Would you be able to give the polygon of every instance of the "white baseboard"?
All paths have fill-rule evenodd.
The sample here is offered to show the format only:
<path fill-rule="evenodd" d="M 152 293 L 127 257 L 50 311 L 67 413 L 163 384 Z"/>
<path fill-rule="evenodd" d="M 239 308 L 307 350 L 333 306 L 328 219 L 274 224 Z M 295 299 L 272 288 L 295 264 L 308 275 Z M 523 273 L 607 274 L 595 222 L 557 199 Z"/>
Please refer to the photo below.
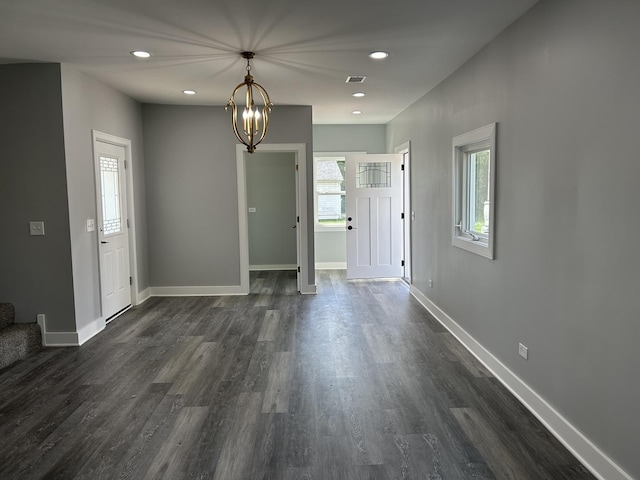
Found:
<path fill-rule="evenodd" d="M 106 324 L 104 318 L 100 318 L 93 321 L 79 329 L 77 333 L 78 341 L 78 346 L 83 344 L 105 329 Z"/>
<path fill-rule="evenodd" d="M 37 324 L 40 326 L 42 339 L 42 345 L 45 347 L 60 347 L 79 346 L 78 336 L 78 332 L 47 332 L 46 323 L 46 318 L 44 314 L 37 314 Z"/>
<path fill-rule="evenodd" d="M 411 286 L 411 294 L 481 362 L 485 365 L 504 386 L 513 393 L 520 402 L 533 413 L 560 442 L 600 480 L 634 480 L 631 476 L 626 473 L 584 435 L 570 423 L 543 398 L 501 362 L 434 303 L 415 287 Z"/>
<path fill-rule="evenodd" d="M 316 285 L 303 285 L 300 290 L 300 294 L 306 295 L 310 295 L 317 294 L 317 290 Z"/>
<path fill-rule="evenodd" d="M 175 296 L 212 296 L 235 295 L 245 295 L 248 293 L 241 288 L 243 287 L 239 285 L 237 286 L 185 286 L 163 287 L 149 287 L 149 295 L 154 297 Z"/>
<path fill-rule="evenodd" d="M 47 332 L 43 334 L 43 343 L 45 347 L 72 347 L 79 346 L 78 336 L 78 332 Z"/>
<path fill-rule="evenodd" d="M 318 270 L 346 270 L 347 266 L 346 262 L 316 262 L 315 265 L 315 269 Z"/>
<path fill-rule="evenodd" d="M 47 330 L 45 317 L 38 315 L 37 322 L 41 329 L 42 341 L 43 346 L 48 347 L 62 347 L 79 346 L 104 330 L 105 326 L 105 321 L 101 318 L 93 321 L 83 327 L 77 332 L 48 332 Z"/>
<path fill-rule="evenodd" d="M 135 306 L 140 305 L 150 298 L 151 298 L 150 288 L 146 288 L 141 292 L 138 293 L 136 297 L 136 301 Z"/>
<path fill-rule="evenodd" d="M 250 271 L 271 271 L 292 270 L 297 270 L 297 264 L 267 264 L 265 265 L 250 265 L 249 268 Z"/>

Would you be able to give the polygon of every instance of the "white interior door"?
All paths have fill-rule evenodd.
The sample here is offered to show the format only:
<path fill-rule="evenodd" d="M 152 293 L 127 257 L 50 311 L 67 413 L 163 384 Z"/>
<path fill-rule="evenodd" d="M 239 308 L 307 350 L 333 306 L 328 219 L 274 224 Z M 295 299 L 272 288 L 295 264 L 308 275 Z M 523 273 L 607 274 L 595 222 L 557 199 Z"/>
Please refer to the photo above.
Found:
<path fill-rule="evenodd" d="M 403 230 L 402 217 L 403 199 L 402 154 L 381 154 L 375 155 L 353 154 L 346 156 L 346 170 L 347 260 L 347 278 L 384 278 L 395 277 L 400 278 L 403 274 L 402 260 L 403 244 Z"/>
<path fill-rule="evenodd" d="M 101 291 L 102 315 L 105 321 L 131 305 L 129 246 L 127 213 L 126 182 L 125 170 L 126 166 L 125 159 L 126 155 L 124 147 L 100 141 L 95 141 L 95 156 L 99 252 L 99 260 Z"/>

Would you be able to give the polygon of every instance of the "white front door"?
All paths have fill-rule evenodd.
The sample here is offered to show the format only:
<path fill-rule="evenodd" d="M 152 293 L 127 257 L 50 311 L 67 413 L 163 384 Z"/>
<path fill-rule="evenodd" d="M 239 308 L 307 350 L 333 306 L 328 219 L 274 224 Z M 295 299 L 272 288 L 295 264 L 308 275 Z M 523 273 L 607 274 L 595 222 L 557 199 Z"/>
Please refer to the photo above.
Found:
<path fill-rule="evenodd" d="M 95 141 L 95 157 L 97 204 L 100 278 L 101 289 L 102 317 L 107 320 L 131 305 L 129 246 L 127 212 L 125 161 L 125 147 L 100 141 Z"/>
<path fill-rule="evenodd" d="M 347 278 L 400 278 L 403 274 L 402 260 L 403 244 L 403 230 L 402 217 L 403 199 L 402 154 L 379 154 L 375 155 L 353 154 L 346 156 L 345 168 L 346 178 L 347 254 Z"/>

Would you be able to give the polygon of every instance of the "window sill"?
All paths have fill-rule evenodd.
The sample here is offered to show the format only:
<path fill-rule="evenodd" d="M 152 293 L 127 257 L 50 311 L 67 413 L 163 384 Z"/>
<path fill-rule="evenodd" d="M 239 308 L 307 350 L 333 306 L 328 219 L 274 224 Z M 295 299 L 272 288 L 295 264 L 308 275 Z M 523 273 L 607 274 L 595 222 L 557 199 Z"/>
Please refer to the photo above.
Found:
<path fill-rule="evenodd" d="M 452 240 L 452 245 L 484 257 L 493 260 L 494 258 L 492 245 L 482 240 L 475 240 L 471 238 L 464 236 L 455 236 Z"/>

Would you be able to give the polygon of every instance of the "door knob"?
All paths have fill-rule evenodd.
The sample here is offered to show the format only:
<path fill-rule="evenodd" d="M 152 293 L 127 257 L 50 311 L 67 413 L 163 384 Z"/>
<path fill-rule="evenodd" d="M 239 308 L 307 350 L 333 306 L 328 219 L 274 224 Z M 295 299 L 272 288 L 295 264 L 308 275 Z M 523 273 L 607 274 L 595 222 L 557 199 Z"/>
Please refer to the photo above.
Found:
<path fill-rule="evenodd" d="M 347 219 L 348 221 L 352 221 L 352 217 L 348 217 Z"/>
<path fill-rule="evenodd" d="M 350 224 L 347 228 L 348 230 L 352 230 L 353 228 Z"/>

